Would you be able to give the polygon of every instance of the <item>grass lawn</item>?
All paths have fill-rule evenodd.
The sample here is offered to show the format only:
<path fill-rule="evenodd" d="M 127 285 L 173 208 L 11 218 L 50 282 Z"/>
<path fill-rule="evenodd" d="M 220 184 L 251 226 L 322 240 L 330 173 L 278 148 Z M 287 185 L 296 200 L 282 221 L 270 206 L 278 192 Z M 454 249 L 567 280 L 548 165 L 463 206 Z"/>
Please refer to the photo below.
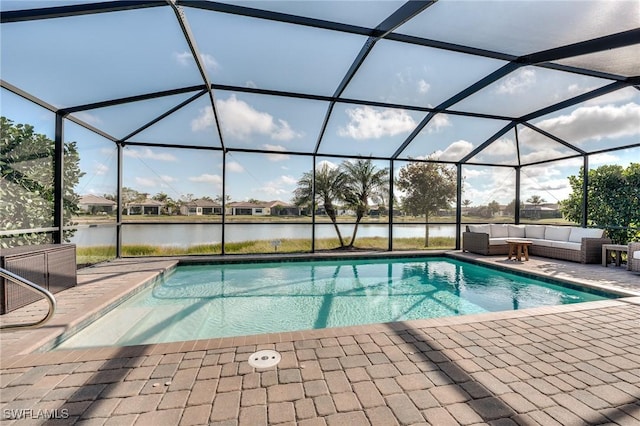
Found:
<path fill-rule="evenodd" d="M 276 251 L 270 240 L 261 240 L 226 243 L 225 253 L 230 254 L 296 253 L 311 252 L 311 241 L 307 239 L 283 239 Z M 123 245 L 122 250 L 123 257 L 152 256 L 221 255 L 221 244 L 212 244 L 194 245 L 189 247 L 169 246 L 138 245 Z M 431 237 L 429 247 L 424 247 L 424 240 L 421 236 L 412 238 L 395 238 L 393 242 L 394 250 L 420 250 L 453 249 L 455 245 L 455 239 L 447 237 Z M 115 246 L 89 246 L 77 248 L 77 265 L 88 265 L 115 258 Z M 364 237 L 357 238 L 355 246 L 357 249 L 372 250 L 388 250 L 388 239 L 381 237 Z M 316 239 L 316 251 L 337 249 L 339 246 L 338 238 Z M 350 240 L 346 239 L 346 244 Z"/>

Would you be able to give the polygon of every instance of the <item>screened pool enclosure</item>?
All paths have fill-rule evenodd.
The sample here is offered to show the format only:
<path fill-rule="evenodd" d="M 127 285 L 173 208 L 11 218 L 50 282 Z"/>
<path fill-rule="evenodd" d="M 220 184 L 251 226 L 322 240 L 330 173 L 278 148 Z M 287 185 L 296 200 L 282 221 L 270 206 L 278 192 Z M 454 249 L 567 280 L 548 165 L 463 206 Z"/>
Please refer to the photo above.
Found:
<path fill-rule="evenodd" d="M 640 162 L 640 3 L 636 1 L 255 1 L 221 2 L 184 0 L 93 1 L 2 1 L 1 6 L 2 179 L 0 183 L 0 243 L 2 247 L 71 241 L 78 246 L 79 263 L 91 263 L 120 256 L 296 252 L 312 252 L 352 244 L 358 248 L 392 250 L 459 247 L 465 223 L 542 223 L 591 225 L 588 171 L 608 165 L 626 168 Z M 365 191 L 353 177 L 371 176 Z M 615 229 L 624 223 L 597 224 Z"/>

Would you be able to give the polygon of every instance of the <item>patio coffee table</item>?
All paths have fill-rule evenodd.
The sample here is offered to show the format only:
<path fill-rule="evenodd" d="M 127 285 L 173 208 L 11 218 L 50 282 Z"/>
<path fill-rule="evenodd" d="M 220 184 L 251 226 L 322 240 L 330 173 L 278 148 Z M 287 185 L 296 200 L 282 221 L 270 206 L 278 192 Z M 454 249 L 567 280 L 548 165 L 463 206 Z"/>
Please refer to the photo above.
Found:
<path fill-rule="evenodd" d="M 602 249 L 602 266 L 607 267 L 608 265 L 609 256 L 613 251 L 616 266 L 620 266 L 622 259 L 622 253 L 628 253 L 628 245 L 610 244 L 603 244 Z"/>
<path fill-rule="evenodd" d="M 512 260 L 511 259 L 513 255 L 518 261 L 522 260 L 523 253 L 526 261 L 530 260 L 529 259 L 528 248 L 531 244 L 532 246 L 532 241 L 527 240 L 513 239 L 507 239 L 506 241 L 509 247 L 508 260 Z"/>

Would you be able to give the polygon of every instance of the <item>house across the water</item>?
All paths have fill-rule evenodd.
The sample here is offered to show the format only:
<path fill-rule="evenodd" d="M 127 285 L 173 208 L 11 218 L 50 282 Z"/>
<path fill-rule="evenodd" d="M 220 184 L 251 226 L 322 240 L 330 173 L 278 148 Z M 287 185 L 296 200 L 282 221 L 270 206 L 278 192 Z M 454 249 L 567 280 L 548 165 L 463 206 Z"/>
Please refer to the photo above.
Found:
<path fill-rule="evenodd" d="M 182 204 L 180 208 L 180 214 L 185 215 L 222 215 L 222 205 L 219 203 L 212 200 L 206 199 L 197 199 L 195 200 L 189 201 Z"/>
<path fill-rule="evenodd" d="M 108 199 L 104 197 L 90 194 L 80 196 L 79 205 L 80 210 L 88 214 L 109 214 L 115 211 L 117 204 L 115 201 Z"/>

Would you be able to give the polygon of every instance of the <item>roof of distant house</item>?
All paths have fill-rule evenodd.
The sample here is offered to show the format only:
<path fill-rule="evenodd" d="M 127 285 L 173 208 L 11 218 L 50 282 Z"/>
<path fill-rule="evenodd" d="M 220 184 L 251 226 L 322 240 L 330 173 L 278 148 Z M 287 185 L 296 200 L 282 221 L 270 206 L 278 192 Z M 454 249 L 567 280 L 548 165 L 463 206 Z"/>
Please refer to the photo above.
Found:
<path fill-rule="evenodd" d="M 260 203 L 253 203 L 245 202 L 239 201 L 241 202 L 234 202 L 230 203 L 227 205 L 228 207 L 245 208 L 267 208 L 271 207 L 270 203 L 266 202 Z"/>
<path fill-rule="evenodd" d="M 126 203 L 126 206 L 129 207 L 139 206 L 144 207 L 159 207 L 164 206 L 165 203 L 155 200 L 151 199 L 147 199 L 143 201 L 137 201 Z"/>
<path fill-rule="evenodd" d="M 193 207 L 222 207 L 221 204 L 215 201 L 206 199 L 196 199 L 183 203 L 184 206 Z"/>
<path fill-rule="evenodd" d="M 114 201 L 101 196 L 99 196 L 92 194 L 88 194 L 80 196 L 79 205 L 91 205 L 110 206 L 114 206 L 118 204 Z"/>

